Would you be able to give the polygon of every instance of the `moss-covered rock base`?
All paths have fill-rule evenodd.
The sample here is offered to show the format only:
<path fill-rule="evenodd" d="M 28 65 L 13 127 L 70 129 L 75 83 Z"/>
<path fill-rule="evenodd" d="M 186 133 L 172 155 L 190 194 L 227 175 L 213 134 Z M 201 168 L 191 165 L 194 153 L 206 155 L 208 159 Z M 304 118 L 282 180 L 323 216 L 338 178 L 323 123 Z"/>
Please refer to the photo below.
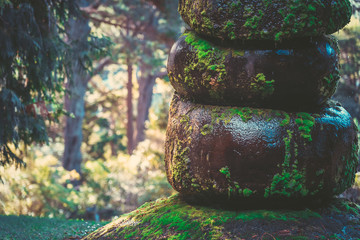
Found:
<path fill-rule="evenodd" d="M 133 212 L 122 216 L 118 219 L 88 235 L 84 240 L 105 239 L 173 239 L 179 240 L 186 239 L 290 239 L 360 239 L 360 206 L 343 199 L 333 199 L 317 208 L 290 210 L 240 210 L 247 206 L 239 206 L 237 210 L 228 210 L 192 205 L 184 202 L 178 194 L 173 196 L 145 204 Z"/>

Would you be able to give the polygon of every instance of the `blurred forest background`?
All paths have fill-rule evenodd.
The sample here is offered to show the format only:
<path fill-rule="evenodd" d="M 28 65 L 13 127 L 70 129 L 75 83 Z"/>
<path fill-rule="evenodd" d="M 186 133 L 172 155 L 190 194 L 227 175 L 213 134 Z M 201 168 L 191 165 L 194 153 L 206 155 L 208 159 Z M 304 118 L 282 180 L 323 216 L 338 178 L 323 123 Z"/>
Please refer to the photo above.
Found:
<path fill-rule="evenodd" d="M 109 219 L 134 209 L 146 201 L 170 195 L 174 192 L 166 179 L 163 161 L 164 155 L 163 145 L 172 90 L 168 80 L 165 66 L 168 52 L 185 27 L 177 12 L 177 0 L 13 0 L 0 0 L 0 179 L 0 214 L 40 216 L 64 218 L 80 218 L 96 220 Z M 337 34 L 341 50 L 342 78 L 334 98 L 342 102 L 357 122 L 360 118 L 360 20 L 356 17 L 359 4 L 354 3 L 354 17 L 349 25 Z M 342 195 L 360 203 L 360 174 L 357 174 L 357 181 L 354 187 Z"/>

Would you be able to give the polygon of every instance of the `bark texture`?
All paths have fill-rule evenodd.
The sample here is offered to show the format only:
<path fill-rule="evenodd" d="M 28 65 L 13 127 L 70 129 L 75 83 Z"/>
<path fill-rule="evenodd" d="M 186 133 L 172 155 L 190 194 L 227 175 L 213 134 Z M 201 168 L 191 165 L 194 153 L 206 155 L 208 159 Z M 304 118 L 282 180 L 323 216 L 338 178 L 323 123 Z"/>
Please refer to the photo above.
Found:
<path fill-rule="evenodd" d="M 133 97 L 132 91 L 133 85 L 132 79 L 133 71 L 133 67 L 129 56 L 126 61 L 127 63 L 128 82 L 127 83 L 127 97 L 126 101 L 127 105 L 127 134 L 128 144 L 127 149 L 130 156 L 135 148 L 134 141 L 134 135 L 133 116 L 133 105 L 132 101 Z"/>
<path fill-rule="evenodd" d="M 82 53 L 87 50 L 87 39 L 90 33 L 89 20 L 82 16 L 69 19 L 67 26 L 67 34 L 69 43 L 71 47 L 72 66 L 70 70 L 71 74 L 67 86 L 68 94 L 65 100 L 65 105 L 66 109 L 72 116 L 66 118 L 66 124 L 64 136 L 65 142 L 65 146 L 63 158 L 63 167 L 67 170 L 75 170 L 81 174 L 81 169 L 82 155 L 80 150 L 83 138 L 82 131 L 82 123 L 85 115 L 84 104 L 84 98 L 86 91 L 88 80 L 88 76 L 85 67 L 84 68 Z M 86 6 L 88 2 L 84 1 L 80 1 L 81 7 Z"/>

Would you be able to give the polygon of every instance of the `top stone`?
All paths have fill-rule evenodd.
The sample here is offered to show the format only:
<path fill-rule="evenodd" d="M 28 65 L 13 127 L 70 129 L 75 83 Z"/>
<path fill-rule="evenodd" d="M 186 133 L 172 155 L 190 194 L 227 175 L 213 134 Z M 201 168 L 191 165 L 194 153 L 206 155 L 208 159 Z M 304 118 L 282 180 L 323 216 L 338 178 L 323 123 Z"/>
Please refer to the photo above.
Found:
<path fill-rule="evenodd" d="M 224 40 L 273 40 L 278 41 L 302 37 L 310 37 L 333 33 L 344 27 L 350 20 L 352 12 L 351 4 L 349 0 L 179 0 L 179 12 L 184 20 L 195 32 L 206 37 Z"/>

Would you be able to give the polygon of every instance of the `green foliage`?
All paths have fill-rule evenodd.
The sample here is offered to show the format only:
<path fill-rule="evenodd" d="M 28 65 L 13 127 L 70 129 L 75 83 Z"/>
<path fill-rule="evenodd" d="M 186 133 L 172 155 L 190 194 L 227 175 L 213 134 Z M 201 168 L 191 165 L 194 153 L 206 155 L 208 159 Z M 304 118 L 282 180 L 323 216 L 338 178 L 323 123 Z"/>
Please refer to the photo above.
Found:
<path fill-rule="evenodd" d="M 101 21 L 93 20 L 95 27 L 99 27 L 99 31 L 111 38 L 116 44 L 111 52 L 118 62 L 124 63 L 128 60 L 135 65 L 139 65 L 144 64 L 150 66 L 150 73 L 155 74 L 165 66 L 165 62 L 168 50 L 179 35 L 181 23 L 180 17 L 177 11 L 177 1 L 166 1 L 162 2 L 147 0 L 124 0 L 118 1 L 108 0 L 102 2 L 102 11 L 93 15 L 96 19 L 108 18 L 120 23 L 125 23 L 119 28 L 108 27 L 112 25 L 105 24 Z M 126 33 L 118 34 L 126 28 Z"/>
<path fill-rule="evenodd" d="M 61 40 L 60 36 L 64 31 L 63 25 L 70 14 L 77 14 L 77 7 L 74 1 L 26 1 L 18 0 L 14 1 L 2 1 L 0 15 L 0 127 L 0 165 L 6 165 L 14 162 L 18 165 L 23 164 L 22 160 L 16 156 L 10 145 L 13 145 L 17 149 L 21 140 L 27 145 L 34 142 L 47 143 L 45 121 L 48 117 L 45 105 L 40 109 L 40 113 L 36 112 L 34 106 L 39 103 L 44 101 L 49 104 L 55 103 L 55 94 L 62 91 L 62 84 L 65 74 L 65 60 L 66 44 Z"/>
<path fill-rule="evenodd" d="M 132 156 L 121 154 L 116 157 L 108 157 L 106 162 L 99 160 L 86 162 L 82 167 L 83 175 L 82 180 L 75 170 L 68 172 L 59 165 L 57 156 L 61 155 L 63 148 L 62 143 L 53 143 L 49 146 L 34 148 L 25 159 L 28 163 L 26 169 L 17 169 L 13 166 L 9 168 L 0 170 L 4 183 L 0 185 L 0 214 L 10 215 L 23 215 L 64 218 L 83 218 L 89 213 L 89 209 L 94 209 L 98 212 L 108 209 L 112 210 L 112 215 L 127 212 L 147 201 L 172 194 L 172 190 L 166 179 L 163 163 L 163 155 L 151 149 L 149 141 L 144 141 Z M 73 181 L 82 181 L 81 185 L 74 188 Z"/>
<path fill-rule="evenodd" d="M 341 81 L 347 83 L 345 84 L 355 87 L 357 90 L 359 87 L 359 82 L 360 74 L 359 76 L 360 62 L 360 40 L 358 36 L 360 35 L 360 24 L 359 19 L 353 19 L 348 26 L 339 32 L 336 37 L 339 39 L 339 45 L 341 50 L 341 54 L 340 63 L 341 63 L 340 76 L 342 77 Z"/>

